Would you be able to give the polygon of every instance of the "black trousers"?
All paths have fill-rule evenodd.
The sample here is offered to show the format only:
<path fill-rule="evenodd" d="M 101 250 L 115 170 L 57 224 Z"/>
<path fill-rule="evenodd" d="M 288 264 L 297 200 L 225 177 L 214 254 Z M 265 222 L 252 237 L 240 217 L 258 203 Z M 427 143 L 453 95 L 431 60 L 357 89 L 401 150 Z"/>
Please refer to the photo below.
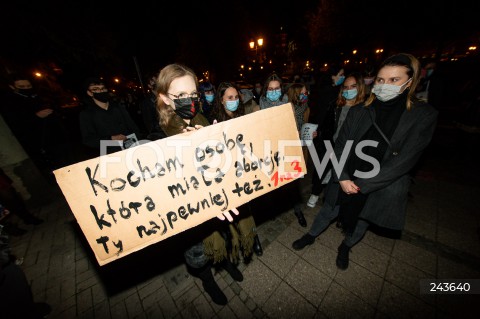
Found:
<path fill-rule="evenodd" d="M 36 311 L 31 290 L 26 277 L 22 269 L 13 263 L 12 262 L 0 269 L 0 313 L 2 319 L 34 319 L 41 318 Z"/>

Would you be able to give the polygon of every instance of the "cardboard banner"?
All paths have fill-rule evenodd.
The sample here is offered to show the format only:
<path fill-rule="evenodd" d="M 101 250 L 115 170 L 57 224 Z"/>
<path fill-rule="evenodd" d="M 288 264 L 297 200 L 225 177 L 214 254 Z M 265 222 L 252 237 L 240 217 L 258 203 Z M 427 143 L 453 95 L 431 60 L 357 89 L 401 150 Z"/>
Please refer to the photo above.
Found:
<path fill-rule="evenodd" d="M 99 264 L 103 265 L 196 226 L 216 216 L 223 211 L 232 209 L 305 175 L 306 167 L 295 122 L 292 106 L 288 103 L 203 128 L 197 131 L 181 134 L 75 164 L 54 171 L 56 179 L 75 217 L 95 255 Z"/>

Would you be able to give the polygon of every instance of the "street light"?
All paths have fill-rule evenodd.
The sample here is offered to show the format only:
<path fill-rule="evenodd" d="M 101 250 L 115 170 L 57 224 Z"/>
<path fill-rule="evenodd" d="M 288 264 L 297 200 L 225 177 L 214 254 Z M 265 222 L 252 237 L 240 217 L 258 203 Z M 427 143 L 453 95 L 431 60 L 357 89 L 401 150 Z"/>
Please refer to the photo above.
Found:
<path fill-rule="evenodd" d="M 262 38 L 258 38 L 256 42 L 252 40 L 252 41 L 249 42 L 249 46 L 251 50 L 255 49 L 255 55 L 256 59 L 258 57 L 260 58 L 258 59 L 260 63 L 263 63 L 263 58 L 261 50 L 262 45 L 263 47 L 264 39 Z M 258 53 L 260 47 L 260 56 Z"/>

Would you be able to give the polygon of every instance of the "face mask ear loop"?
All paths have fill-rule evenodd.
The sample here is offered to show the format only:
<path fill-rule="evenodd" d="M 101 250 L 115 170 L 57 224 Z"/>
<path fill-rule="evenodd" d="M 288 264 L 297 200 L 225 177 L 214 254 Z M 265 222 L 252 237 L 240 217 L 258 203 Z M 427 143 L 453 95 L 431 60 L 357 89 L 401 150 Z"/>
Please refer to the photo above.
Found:
<path fill-rule="evenodd" d="M 413 78 L 409 78 L 404 84 L 401 85 L 404 86 L 408 84 L 412 79 Z M 403 89 L 402 93 L 406 90 L 408 89 L 409 91 L 410 87 L 409 85 L 409 87 L 405 87 L 405 89 Z"/>

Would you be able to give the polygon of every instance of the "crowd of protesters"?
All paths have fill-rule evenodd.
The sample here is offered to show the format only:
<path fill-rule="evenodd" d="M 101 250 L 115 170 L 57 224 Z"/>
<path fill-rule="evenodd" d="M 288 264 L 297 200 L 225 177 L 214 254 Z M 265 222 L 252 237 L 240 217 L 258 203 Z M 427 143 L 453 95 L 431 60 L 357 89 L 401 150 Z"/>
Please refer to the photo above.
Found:
<path fill-rule="evenodd" d="M 299 134 L 304 123 L 313 123 L 319 125 L 313 136 L 318 141 L 328 140 L 335 144 L 343 146 L 347 138 L 358 142 L 366 138 L 380 142 L 379 152 L 372 151 L 370 155 L 388 168 L 391 162 L 391 172 L 384 169 L 374 182 L 353 178 L 354 169 L 369 170 L 360 159 L 350 159 L 344 172 L 337 177 L 327 169 L 322 176 L 313 172 L 311 197 L 303 202 L 297 182 L 265 196 L 287 196 L 300 226 L 308 227 L 302 212 L 303 205 L 315 208 L 323 190 L 328 201 L 323 205 L 309 232 L 291 245 L 298 250 L 314 243 L 316 237 L 337 217 L 347 236 L 338 248 L 337 265 L 339 269 L 348 269 L 348 254 L 352 246 L 363 237 L 370 221 L 386 227 L 402 229 L 403 220 L 380 220 L 370 212 L 385 209 L 380 204 L 388 205 L 395 199 L 398 210 L 404 211 L 405 195 L 408 191 L 407 179 L 432 136 L 439 112 L 450 108 L 451 92 L 447 89 L 452 80 L 437 61 L 431 60 L 420 61 L 409 54 L 396 54 L 377 66 L 367 65 L 352 68 L 348 65 L 332 63 L 318 73 L 286 76 L 274 73 L 263 79 L 256 79 L 250 87 L 239 88 L 232 79 L 227 79 L 217 86 L 206 79 L 199 84 L 193 72 L 186 73 L 193 86 L 184 99 L 166 91 L 169 87 L 162 87 L 161 73 L 148 78 L 144 94 L 119 93 L 109 89 L 100 77 L 86 78 L 79 95 L 83 96 L 75 112 L 67 112 L 52 99 L 46 99 L 35 90 L 34 81 L 25 73 L 11 74 L 0 107 L 0 113 L 15 138 L 38 168 L 48 176 L 53 170 L 90 158 L 102 155 L 101 142 L 106 140 L 115 144 L 110 144 L 107 153 L 127 148 L 140 139 L 156 140 L 183 132 L 180 128 L 173 129 L 166 119 L 171 117 L 187 129 L 193 129 L 188 123 L 193 119 L 202 118 L 193 128 L 197 129 L 252 112 L 274 107 L 291 102 Z M 474 84 L 467 82 L 455 92 L 470 98 L 463 101 L 468 117 L 457 113 L 457 120 L 467 126 L 478 126 L 480 94 L 472 88 Z M 30 213 L 6 177 L 5 187 L 15 198 L 14 203 L 2 197 L 1 207 L 8 205 L 7 211 L 25 217 L 25 223 L 37 225 L 44 221 Z M 201 265 L 198 276 L 204 281 L 204 287 L 217 304 L 226 304 L 226 297 L 212 280 L 210 270 Z M 245 252 L 244 261 L 248 262 L 253 251 L 259 256 L 263 253 L 260 240 L 255 230 L 255 222 L 249 213 L 249 226 L 245 228 L 251 236 L 248 247 L 242 247 Z M 236 268 L 227 261 L 226 268 L 235 280 L 240 281 L 244 278 Z M 429 120 L 419 124 L 416 116 L 406 122 L 405 111 Z M 381 190 L 393 187 L 398 196 L 386 198 Z M 398 145 L 410 145 L 412 150 L 404 153 L 393 150 Z M 410 130 L 401 137 L 396 136 L 396 129 L 410 126 Z M 322 143 L 314 143 L 318 153 L 323 156 L 327 150 L 321 147 Z M 13 228 L 10 235 L 24 235 Z M 4 224 L 8 218 L 5 213 L 0 223 Z M 339 155 L 342 151 L 336 147 L 335 154 Z M 420 136 L 425 142 L 417 143 Z M 254 214 L 256 208 L 248 208 Z M 228 227 L 219 232 L 228 232 Z M 230 236 L 219 235 L 223 239 Z"/>

